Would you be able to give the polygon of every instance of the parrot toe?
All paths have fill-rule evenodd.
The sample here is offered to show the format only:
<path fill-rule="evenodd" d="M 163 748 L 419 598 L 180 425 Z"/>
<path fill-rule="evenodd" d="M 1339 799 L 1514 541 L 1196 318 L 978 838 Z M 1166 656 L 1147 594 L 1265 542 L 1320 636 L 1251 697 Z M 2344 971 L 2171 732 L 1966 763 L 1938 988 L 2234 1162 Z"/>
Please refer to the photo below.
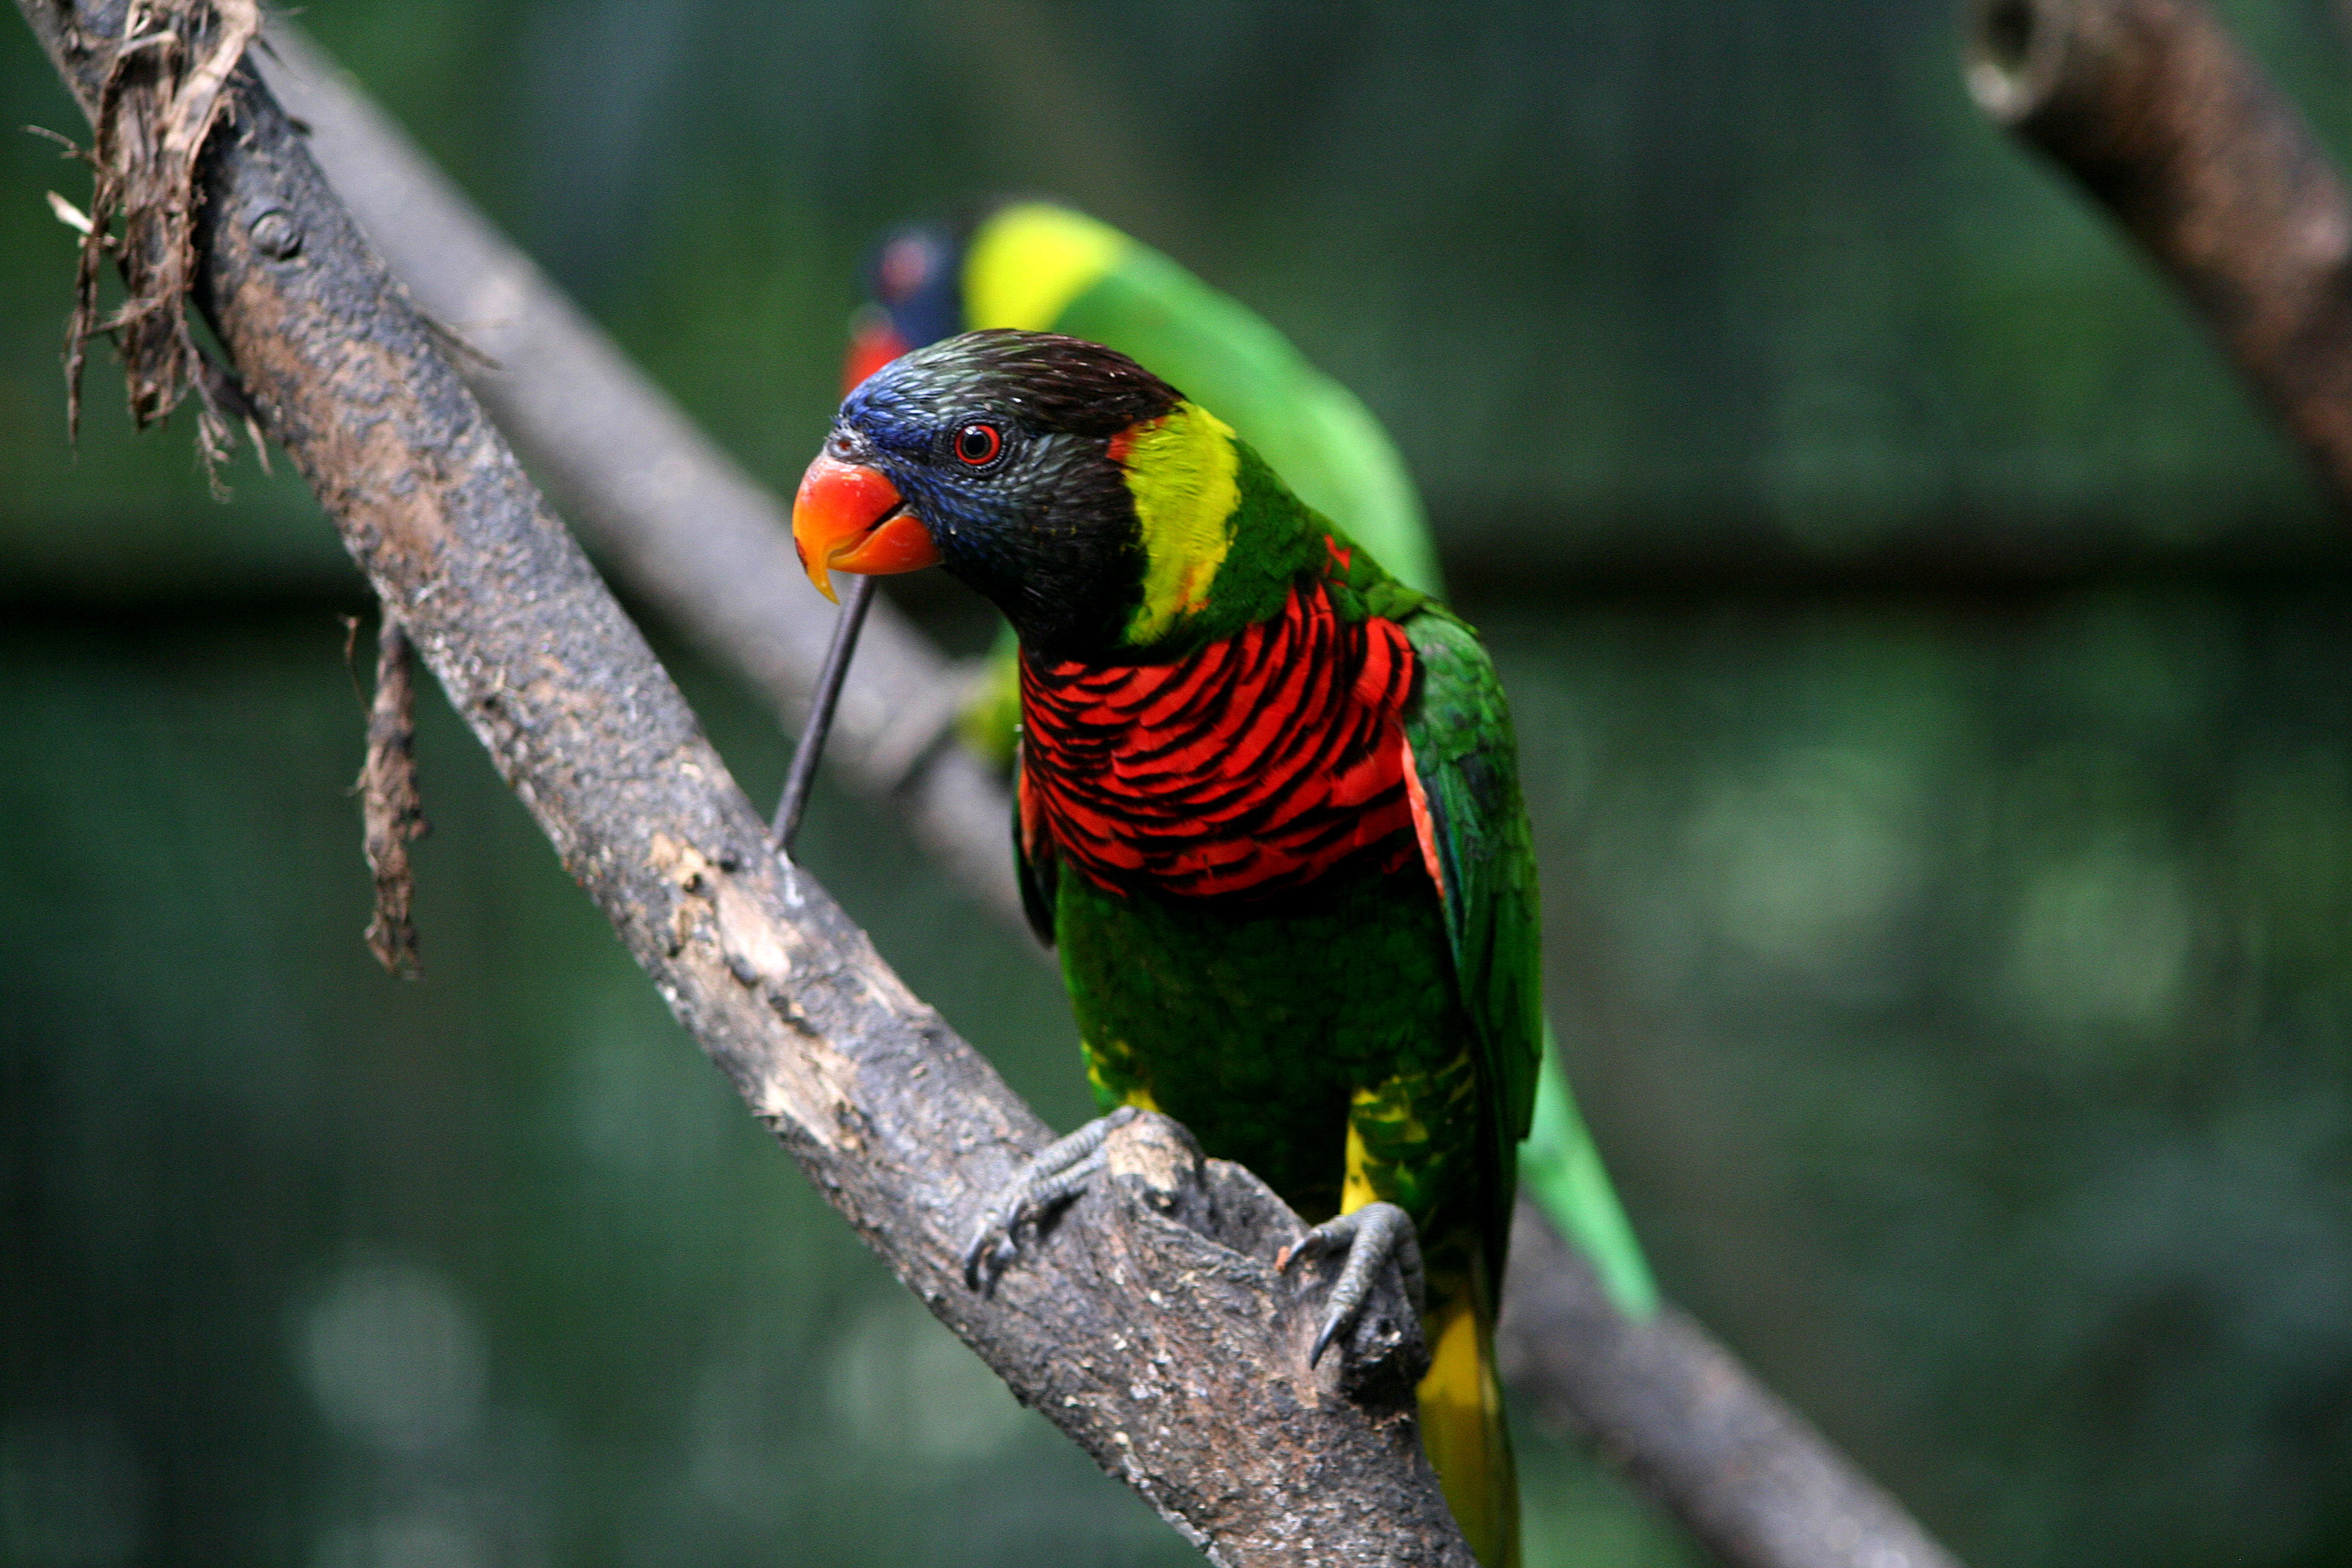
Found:
<path fill-rule="evenodd" d="M 1137 1112 L 1133 1106 L 1124 1106 L 1052 1143 L 1028 1161 L 986 1207 L 961 1261 L 966 1288 L 985 1294 L 1019 1254 L 1022 1227 L 1034 1225 L 1080 1192 L 1104 1166 L 1103 1144 L 1111 1132 L 1132 1120 Z"/>
<path fill-rule="evenodd" d="M 1310 1352 L 1309 1366 L 1317 1364 L 1330 1343 L 1354 1326 L 1384 1262 L 1395 1258 L 1408 1295 L 1417 1311 L 1424 1303 L 1423 1267 L 1415 1226 L 1402 1209 L 1385 1202 L 1372 1202 L 1318 1226 L 1282 1250 L 1275 1260 L 1277 1272 L 1286 1272 L 1295 1261 L 1344 1249 L 1345 1262 L 1330 1291 L 1325 1321 Z"/>

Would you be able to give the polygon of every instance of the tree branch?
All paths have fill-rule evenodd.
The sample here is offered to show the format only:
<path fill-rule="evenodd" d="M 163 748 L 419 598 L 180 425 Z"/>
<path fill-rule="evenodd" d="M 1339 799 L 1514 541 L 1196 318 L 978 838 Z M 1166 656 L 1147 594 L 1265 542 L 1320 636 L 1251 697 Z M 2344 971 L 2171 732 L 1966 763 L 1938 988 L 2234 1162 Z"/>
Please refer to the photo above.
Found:
<path fill-rule="evenodd" d="M 309 128 L 309 145 L 341 195 L 424 309 L 483 352 L 457 364 L 503 429 L 635 586 L 701 647 L 789 714 L 804 704 L 823 656 L 828 619 L 787 609 L 817 605 L 791 548 L 787 510 L 727 458 L 507 241 L 332 62 L 290 26 L 271 25 L 276 59 L 260 62 L 274 91 Z M 1677 1313 L 1639 1325 L 1619 1315 L 1546 1217 L 1523 1202 L 1499 1338 L 1516 1394 L 1591 1436 L 1728 1562 L 1742 1568 L 1955 1564 L 1883 1491 L 1719 1346 Z M 958 746 L 936 743 L 963 691 L 949 663 L 884 602 L 875 605 L 830 753 L 844 782 L 867 794 L 898 794 L 920 839 L 969 889 L 1018 921 L 1010 868 L 1009 804 L 1003 787 Z M 1792 1476 L 1803 1485 L 1786 1499 L 1777 1491 Z"/>
<path fill-rule="evenodd" d="M 1965 53 L 1965 77 L 1979 108 L 2067 169 L 2176 282 L 2331 483 L 2339 503 L 2352 505 L 2352 205 L 2306 124 L 2200 0 L 1972 0 Z"/>
<path fill-rule="evenodd" d="M 1505 1310 L 1497 1339 L 1503 1371 L 1514 1392 L 1543 1417 L 1588 1436 L 1732 1568 L 1958 1568 L 1958 1562 L 1805 1420 L 1757 1382 L 1722 1345 L 1671 1304 L 1645 1321 L 1632 1322 L 1612 1306 L 1592 1269 L 1531 1204 L 1522 1201 L 1516 1216 Z"/>
<path fill-rule="evenodd" d="M 1344 1562 L 1470 1565 L 1419 1445 L 1411 1410 L 1419 1331 L 1393 1279 L 1345 1391 L 1336 1356 L 1319 1375 L 1307 1365 L 1320 1289 L 1301 1293 L 1272 1273 L 1270 1254 L 1302 1227 L 1247 1172 L 1201 1159 L 1173 1122 L 1142 1117 L 1112 1143 L 1109 1179 L 1071 1205 L 1045 1245 L 985 1298 L 962 1288 L 957 1258 L 975 1213 L 1045 1131 L 985 1062 L 911 995 L 822 889 L 771 858 L 755 815 L 656 660 L 328 189 L 274 99 L 240 69 L 233 107 L 200 164 L 197 298 L 231 356 L 254 409 L 306 476 L 373 583 L 495 762 L 679 1016 L 824 1193 L 914 1292 L 1013 1387 L 1221 1563 L 1286 1564 Z M 18 0 L 52 59 L 89 110 L 121 40 L 124 0 Z"/>

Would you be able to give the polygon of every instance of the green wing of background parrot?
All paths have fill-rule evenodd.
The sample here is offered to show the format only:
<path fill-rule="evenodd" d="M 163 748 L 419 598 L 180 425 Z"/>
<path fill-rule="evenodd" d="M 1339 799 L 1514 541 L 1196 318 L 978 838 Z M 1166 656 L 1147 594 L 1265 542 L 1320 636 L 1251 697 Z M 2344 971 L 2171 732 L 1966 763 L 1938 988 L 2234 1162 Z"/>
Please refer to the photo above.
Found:
<path fill-rule="evenodd" d="M 1647 1261 L 1580 1112 L 1561 1066 L 1556 1041 L 1548 1020 L 1543 1025 L 1543 1047 L 1529 1130 L 1519 1149 L 1519 1176 L 1537 1204 L 1594 1268 L 1612 1302 L 1631 1319 L 1644 1320 L 1656 1310 L 1659 1296 Z"/>
<path fill-rule="evenodd" d="M 1057 331 L 1105 344 L 1139 362 L 1229 424 L 1307 506 L 1336 521 L 1397 579 L 1435 595 L 1442 585 L 1421 502 L 1401 457 L 1378 422 L 1353 394 L 1310 364 L 1285 337 L 1259 316 L 1157 251 L 1097 220 L 1052 203 L 1021 203 L 998 210 L 975 231 L 966 253 L 962 287 L 967 326 Z"/>

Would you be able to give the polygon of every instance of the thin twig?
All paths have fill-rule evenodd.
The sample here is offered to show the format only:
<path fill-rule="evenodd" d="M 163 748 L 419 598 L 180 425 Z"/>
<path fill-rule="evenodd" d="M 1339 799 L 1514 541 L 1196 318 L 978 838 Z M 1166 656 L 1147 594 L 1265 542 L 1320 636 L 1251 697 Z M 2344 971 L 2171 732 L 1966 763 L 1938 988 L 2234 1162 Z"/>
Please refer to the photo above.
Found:
<path fill-rule="evenodd" d="M 854 575 L 836 619 L 833 639 L 816 683 L 808 715 L 789 767 L 786 781 L 771 826 L 771 838 L 780 855 L 789 861 L 845 680 L 851 665 L 859 635 L 874 598 L 876 581 L 871 575 Z"/>

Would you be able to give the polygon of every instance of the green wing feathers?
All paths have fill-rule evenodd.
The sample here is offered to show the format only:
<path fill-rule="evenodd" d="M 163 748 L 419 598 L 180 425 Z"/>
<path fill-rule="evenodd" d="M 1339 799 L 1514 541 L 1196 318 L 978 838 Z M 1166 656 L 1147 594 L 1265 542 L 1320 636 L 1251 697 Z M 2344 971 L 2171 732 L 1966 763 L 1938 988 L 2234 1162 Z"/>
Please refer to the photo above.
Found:
<path fill-rule="evenodd" d="M 1432 605 L 1405 623 L 1422 667 L 1422 686 L 1406 724 L 1445 886 L 1445 918 L 1465 1002 L 1481 1032 L 1496 1094 L 1498 1125 L 1520 1144 L 1517 1168 L 1541 1206 L 1592 1262 L 1613 1302 L 1631 1317 L 1646 1318 L 1657 1305 L 1653 1277 L 1570 1091 L 1542 1007 L 1540 979 L 1540 906 L 1535 858 L 1517 776 L 1515 742 L 1507 703 L 1489 658 L 1471 630 L 1449 613 Z"/>
<path fill-rule="evenodd" d="M 1531 1119 L 1543 1041 L 1539 959 L 1539 913 L 1534 857 L 1517 776 L 1516 748 L 1507 705 L 1488 656 L 1469 628 L 1444 609 L 1430 605 L 1404 622 L 1420 667 L 1419 683 L 1405 723 L 1443 884 L 1444 919 L 1463 1000 L 1479 1038 L 1498 1131 L 1496 1192 L 1505 1198 L 1515 1189 L 1511 1162 Z M 1497 1227 L 1496 1258 L 1508 1223 L 1507 1207 L 1489 1220 Z"/>

